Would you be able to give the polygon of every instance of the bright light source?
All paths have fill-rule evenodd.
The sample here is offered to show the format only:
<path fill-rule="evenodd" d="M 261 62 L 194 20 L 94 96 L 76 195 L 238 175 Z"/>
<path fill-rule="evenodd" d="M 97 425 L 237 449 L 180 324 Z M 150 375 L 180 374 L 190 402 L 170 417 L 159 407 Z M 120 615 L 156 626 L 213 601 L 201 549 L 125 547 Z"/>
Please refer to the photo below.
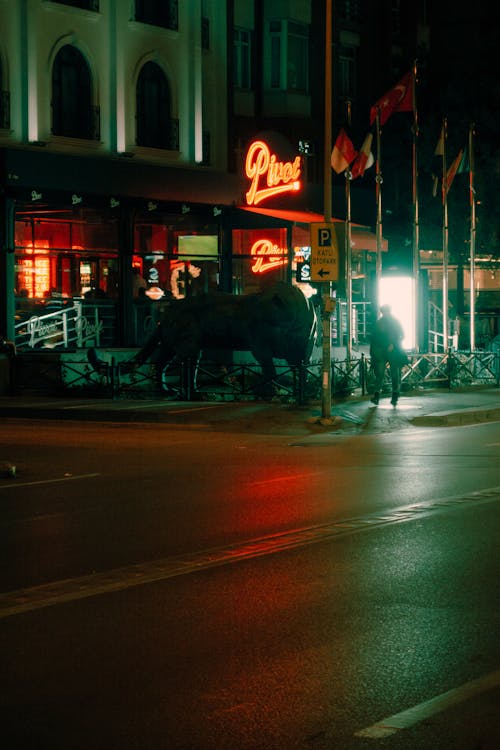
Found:
<path fill-rule="evenodd" d="M 389 276 L 381 278 L 379 286 L 379 306 L 386 304 L 391 306 L 393 315 L 401 322 L 405 335 L 403 342 L 403 348 L 407 350 L 415 349 L 415 315 L 414 282 L 411 277 Z"/>

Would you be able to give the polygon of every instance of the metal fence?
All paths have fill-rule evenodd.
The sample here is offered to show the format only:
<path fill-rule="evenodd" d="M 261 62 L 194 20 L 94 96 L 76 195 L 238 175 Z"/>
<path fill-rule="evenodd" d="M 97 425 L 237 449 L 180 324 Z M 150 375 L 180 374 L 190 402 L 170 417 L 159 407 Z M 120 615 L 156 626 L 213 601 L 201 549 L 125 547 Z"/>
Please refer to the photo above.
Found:
<path fill-rule="evenodd" d="M 144 398 L 164 396 L 173 400 L 229 400 L 277 399 L 300 404 L 322 398 L 322 362 L 315 362 L 302 366 L 277 365 L 275 377 L 267 380 L 263 378 L 260 366 L 256 364 L 223 364 L 201 360 L 198 364 L 188 360 L 166 371 L 159 371 L 154 364 L 144 364 L 131 371 L 125 364 L 130 357 L 130 352 L 123 351 L 121 362 L 116 353 L 102 352 L 104 364 L 97 372 L 86 359 L 85 349 L 66 353 L 20 352 L 13 363 L 13 387 L 16 392 L 39 392 L 91 394 L 116 398 Z M 445 354 L 431 353 L 410 355 L 408 363 L 402 370 L 402 392 L 430 388 L 452 389 L 480 385 L 498 386 L 500 382 L 500 352 L 450 352 Z M 373 390 L 373 376 L 370 359 L 363 355 L 353 360 L 333 360 L 331 375 L 332 395 L 339 397 L 356 394 L 365 395 Z M 385 388 L 390 391 L 390 377 L 387 369 Z"/>

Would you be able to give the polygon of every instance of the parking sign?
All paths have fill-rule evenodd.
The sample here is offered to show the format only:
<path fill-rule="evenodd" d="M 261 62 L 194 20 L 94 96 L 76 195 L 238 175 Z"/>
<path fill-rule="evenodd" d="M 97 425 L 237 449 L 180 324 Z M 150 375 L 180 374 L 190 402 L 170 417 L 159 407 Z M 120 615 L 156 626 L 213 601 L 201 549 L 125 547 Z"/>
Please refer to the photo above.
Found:
<path fill-rule="evenodd" d="M 339 257 L 337 240 L 333 222 L 327 223 L 311 223 L 310 227 L 311 239 L 311 280 L 328 282 L 338 280 L 338 269 Z"/>

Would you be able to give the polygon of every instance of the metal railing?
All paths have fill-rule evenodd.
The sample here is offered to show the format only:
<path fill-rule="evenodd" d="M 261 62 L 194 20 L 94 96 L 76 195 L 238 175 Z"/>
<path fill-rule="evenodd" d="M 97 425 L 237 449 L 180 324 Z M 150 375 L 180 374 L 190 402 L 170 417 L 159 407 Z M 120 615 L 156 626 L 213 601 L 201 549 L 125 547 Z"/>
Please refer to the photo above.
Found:
<path fill-rule="evenodd" d="M 114 398 L 145 398 L 162 396 L 175 400 L 234 400 L 277 399 L 299 404 L 320 400 L 322 396 L 322 363 L 316 362 L 300 366 L 277 365 L 275 377 L 264 379 L 259 364 L 223 364 L 201 360 L 200 364 L 188 359 L 166 370 L 160 370 L 153 364 L 146 363 L 131 370 L 129 362 L 132 355 L 129 351 L 120 362 L 116 356 L 104 351 L 100 355 L 102 365 L 97 372 L 89 363 L 84 349 L 73 352 L 36 351 L 19 352 L 16 360 L 14 388 L 18 391 L 29 390 L 73 391 L 98 393 Z M 401 391 L 441 388 L 451 389 L 480 385 L 500 386 L 500 352 L 450 353 L 445 354 L 431 353 L 410 355 L 408 363 L 402 368 Z M 331 394 L 337 397 L 359 394 L 365 395 L 373 390 L 374 378 L 369 357 L 362 355 L 357 359 L 332 361 Z M 389 369 L 383 389 L 391 390 Z"/>
<path fill-rule="evenodd" d="M 57 349 L 80 348 L 91 345 L 96 346 L 112 345 L 114 338 L 114 330 L 116 323 L 116 309 L 114 303 L 110 301 L 103 302 L 82 300 L 74 300 L 72 304 L 44 314 L 27 314 L 24 319 L 15 324 L 15 345 L 18 350 L 35 349 Z"/>

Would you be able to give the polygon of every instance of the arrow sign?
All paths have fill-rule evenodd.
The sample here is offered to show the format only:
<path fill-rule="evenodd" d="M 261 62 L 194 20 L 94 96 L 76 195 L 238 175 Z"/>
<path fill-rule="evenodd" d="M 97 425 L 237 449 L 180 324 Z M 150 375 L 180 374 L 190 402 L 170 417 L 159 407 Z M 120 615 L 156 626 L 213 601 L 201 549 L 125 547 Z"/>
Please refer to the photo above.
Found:
<path fill-rule="evenodd" d="M 332 222 L 326 223 L 311 223 L 310 227 L 311 237 L 311 281 L 336 281 L 338 278 L 338 248 L 335 230 Z"/>

